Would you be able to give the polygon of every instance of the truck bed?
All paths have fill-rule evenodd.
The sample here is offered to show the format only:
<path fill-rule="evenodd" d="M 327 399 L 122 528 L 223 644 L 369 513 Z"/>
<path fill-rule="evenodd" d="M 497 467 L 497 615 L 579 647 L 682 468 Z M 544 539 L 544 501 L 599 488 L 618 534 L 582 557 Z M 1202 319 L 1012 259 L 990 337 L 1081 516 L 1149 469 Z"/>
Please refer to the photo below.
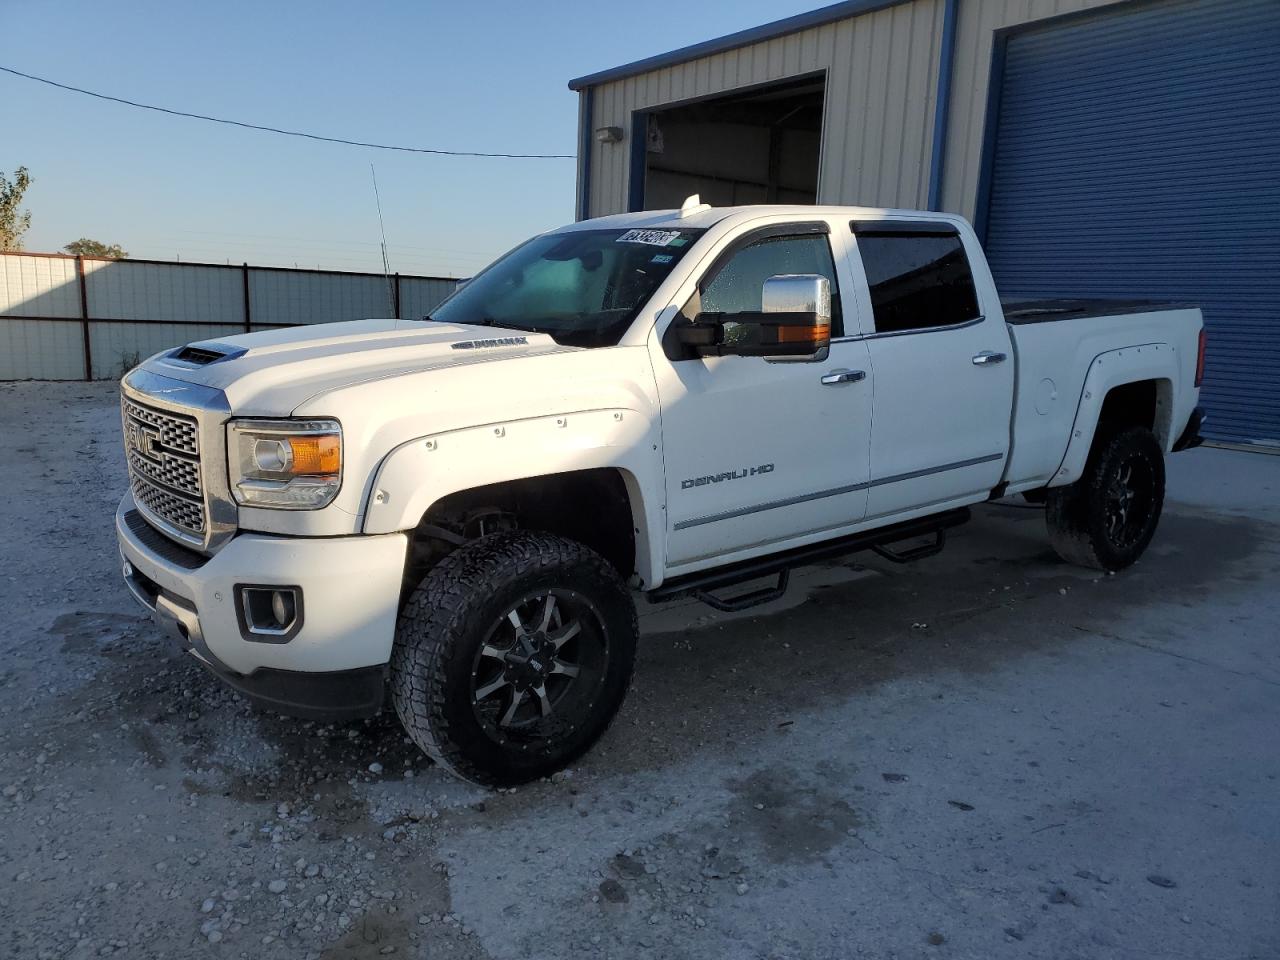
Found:
<path fill-rule="evenodd" d="M 1143 313 L 1186 308 L 1188 304 L 1142 300 L 1104 299 L 1067 299 L 1007 300 L 1002 299 L 1002 307 L 1006 322 L 1017 325 Z"/>
<path fill-rule="evenodd" d="M 1167 450 L 1182 432 L 1194 408 L 1197 344 L 1202 318 L 1199 308 L 1136 299 L 1116 300 L 1049 299 L 1002 303 L 1017 364 L 1018 386 L 1015 392 L 1012 449 L 1005 480 L 1013 487 L 1031 483 L 1043 485 L 1057 479 L 1074 438 L 1087 445 L 1112 376 L 1130 375 L 1139 380 L 1159 379 L 1168 383 L 1169 424 L 1164 438 Z M 1132 348 L 1121 363 L 1107 359 L 1093 390 L 1086 390 L 1086 380 L 1101 358 Z"/>

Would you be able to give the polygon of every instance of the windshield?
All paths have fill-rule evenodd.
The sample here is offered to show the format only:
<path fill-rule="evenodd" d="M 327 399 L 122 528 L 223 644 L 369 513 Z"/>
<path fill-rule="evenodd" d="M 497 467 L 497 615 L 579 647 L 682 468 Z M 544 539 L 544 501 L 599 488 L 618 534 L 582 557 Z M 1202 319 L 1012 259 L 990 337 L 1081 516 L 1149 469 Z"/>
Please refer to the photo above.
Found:
<path fill-rule="evenodd" d="M 704 231 L 685 229 L 573 230 L 534 238 L 498 260 L 431 313 L 431 320 L 462 324 L 486 325 L 548 334 L 561 344 L 588 347 L 615 346 L 650 296 Z"/>

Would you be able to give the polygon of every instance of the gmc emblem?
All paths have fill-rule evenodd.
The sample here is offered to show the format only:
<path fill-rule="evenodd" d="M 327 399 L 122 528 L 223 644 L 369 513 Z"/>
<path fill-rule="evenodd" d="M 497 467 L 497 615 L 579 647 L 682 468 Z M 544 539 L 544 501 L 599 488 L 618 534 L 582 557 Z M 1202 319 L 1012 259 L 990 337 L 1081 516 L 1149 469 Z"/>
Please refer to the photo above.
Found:
<path fill-rule="evenodd" d="M 148 460 L 158 464 L 163 462 L 161 447 L 161 439 L 159 431 L 150 425 L 133 420 L 129 420 L 126 429 L 126 440 L 129 448 L 136 451 L 142 456 Z"/>

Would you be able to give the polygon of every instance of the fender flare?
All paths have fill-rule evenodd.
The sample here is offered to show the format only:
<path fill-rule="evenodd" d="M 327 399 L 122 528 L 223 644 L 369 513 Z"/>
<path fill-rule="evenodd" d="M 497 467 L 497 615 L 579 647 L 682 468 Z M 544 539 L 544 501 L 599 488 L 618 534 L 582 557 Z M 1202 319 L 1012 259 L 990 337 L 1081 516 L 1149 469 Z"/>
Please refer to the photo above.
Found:
<path fill-rule="evenodd" d="M 1174 348 L 1168 343 L 1146 343 L 1105 352 L 1094 358 L 1086 375 L 1067 447 L 1058 469 L 1047 486 L 1060 486 L 1074 482 L 1082 473 L 1093 443 L 1105 398 L 1112 389 L 1129 384 L 1151 380 L 1157 382 L 1156 436 L 1166 454 L 1171 447 L 1172 387 L 1179 379 L 1178 357 Z"/>
<path fill-rule="evenodd" d="M 448 495 L 486 485 L 598 468 L 615 469 L 621 473 L 630 503 L 635 534 L 636 569 L 643 587 L 659 580 L 664 557 L 662 504 L 664 487 L 657 425 L 634 409 L 608 408 L 493 423 L 418 437 L 395 447 L 377 467 L 365 507 L 363 533 L 368 534 L 413 530 L 434 503 Z"/>

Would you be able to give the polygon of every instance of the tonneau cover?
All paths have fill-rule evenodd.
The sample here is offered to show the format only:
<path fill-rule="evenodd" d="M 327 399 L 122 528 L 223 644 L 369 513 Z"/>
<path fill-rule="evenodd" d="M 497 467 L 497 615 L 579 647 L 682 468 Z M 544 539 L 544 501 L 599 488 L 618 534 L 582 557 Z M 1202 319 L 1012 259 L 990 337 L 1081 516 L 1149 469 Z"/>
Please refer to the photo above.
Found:
<path fill-rule="evenodd" d="M 1190 304 L 1140 300 L 1104 299 L 1053 299 L 1006 301 L 1002 299 L 1002 307 L 1006 322 L 1013 324 L 1023 324 L 1058 321 L 1083 318 L 1148 313 L 1156 311 L 1191 308 Z"/>

